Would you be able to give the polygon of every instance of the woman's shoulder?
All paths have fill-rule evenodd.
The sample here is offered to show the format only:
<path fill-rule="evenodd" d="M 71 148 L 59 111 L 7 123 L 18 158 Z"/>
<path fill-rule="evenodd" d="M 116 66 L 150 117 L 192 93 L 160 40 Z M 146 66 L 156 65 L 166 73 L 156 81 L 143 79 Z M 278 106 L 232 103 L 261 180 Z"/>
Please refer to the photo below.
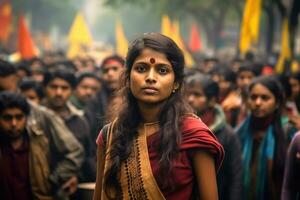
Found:
<path fill-rule="evenodd" d="M 297 146 L 300 150 L 300 131 L 298 131 L 294 136 L 291 142 L 292 145 L 295 146 Z"/>
<path fill-rule="evenodd" d="M 182 143 L 183 145 L 188 144 L 207 143 L 215 142 L 218 143 L 216 137 L 211 131 L 202 121 L 200 118 L 194 115 L 188 115 L 183 118 L 181 129 L 182 135 Z"/>
<path fill-rule="evenodd" d="M 204 150 L 209 152 L 214 156 L 216 163 L 216 168 L 218 169 L 224 157 L 224 150 L 222 146 L 219 142 L 216 137 L 210 130 L 202 121 L 200 118 L 194 115 L 188 115 L 183 118 L 182 125 L 182 138 L 180 148 L 182 150 Z"/>
<path fill-rule="evenodd" d="M 181 123 L 182 131 L 185 132 L 189 130 L 195 129 L 200 130 L 207 131 L 211 132 L 204 122 L 202 121 L 200 117 L 199 117 L 194 114 L 188 114 L 184 116 L 183 115 Z"/>
<path fill-rule="evenodd" d="M 109 130 L 112 124 L 112 122 L 109 123 L 103 126 L 98 135 L 97 140 L 96 138 L 96 143 L 99 145 L 103 145 L 103 143 L 105 143 L 107 141 Z"/>

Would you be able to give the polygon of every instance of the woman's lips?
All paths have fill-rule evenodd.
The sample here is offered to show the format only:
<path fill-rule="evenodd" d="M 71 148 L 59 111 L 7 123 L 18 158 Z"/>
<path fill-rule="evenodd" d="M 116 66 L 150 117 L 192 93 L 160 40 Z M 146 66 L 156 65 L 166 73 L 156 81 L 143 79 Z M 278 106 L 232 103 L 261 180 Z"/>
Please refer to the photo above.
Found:
<path fill-rule="evenodd" d="M 142 88 L 143 92 L 147 94 L 154 94 L 158 92 L 158 90 L 156 88 L 152 87 L 144 87 L 146 88 Z"/>

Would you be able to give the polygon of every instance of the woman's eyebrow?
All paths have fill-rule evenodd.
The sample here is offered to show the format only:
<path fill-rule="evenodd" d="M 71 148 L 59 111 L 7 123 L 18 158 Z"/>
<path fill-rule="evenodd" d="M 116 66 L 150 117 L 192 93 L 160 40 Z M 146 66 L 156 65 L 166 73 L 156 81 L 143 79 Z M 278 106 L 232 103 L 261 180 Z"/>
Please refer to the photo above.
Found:
<path fill-rule="evenodd" d="M 153 65 L 158 66 L 166 66 L 171 67 L 171 65 L 167 63 L 163 63 L 157 62 Z M 142 64 L 149 65 L 152 63 L 148 62 L 142 61 L 138 61 L 133 64 Z"/>

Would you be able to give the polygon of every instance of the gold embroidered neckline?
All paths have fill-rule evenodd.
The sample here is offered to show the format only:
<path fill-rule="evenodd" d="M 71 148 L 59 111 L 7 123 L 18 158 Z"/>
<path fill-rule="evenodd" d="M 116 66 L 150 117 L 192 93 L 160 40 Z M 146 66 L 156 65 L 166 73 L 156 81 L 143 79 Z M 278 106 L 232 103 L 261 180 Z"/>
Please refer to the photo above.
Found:
<path fill-rule="evenodd" d="M 147 137 L 155 133 L 159 130 L 159 121 L 153 121 L 155 122 L 151 122 L 140 124 L 140 125 L 138 129 L 138 132 L 142 132 L 141 131 L 145 132 Z"/>

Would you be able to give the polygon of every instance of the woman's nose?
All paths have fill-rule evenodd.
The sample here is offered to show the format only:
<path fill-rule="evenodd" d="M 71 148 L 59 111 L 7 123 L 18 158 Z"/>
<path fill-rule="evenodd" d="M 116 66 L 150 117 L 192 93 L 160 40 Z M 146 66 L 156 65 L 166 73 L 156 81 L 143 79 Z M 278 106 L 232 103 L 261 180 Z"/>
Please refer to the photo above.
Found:
<path fill-rule="evenodd" d="M 146 80 L 148 82 L 156 82 L 156 77 L 155 70 L 154 69 L 150 69 L 147 75 Z"/>

